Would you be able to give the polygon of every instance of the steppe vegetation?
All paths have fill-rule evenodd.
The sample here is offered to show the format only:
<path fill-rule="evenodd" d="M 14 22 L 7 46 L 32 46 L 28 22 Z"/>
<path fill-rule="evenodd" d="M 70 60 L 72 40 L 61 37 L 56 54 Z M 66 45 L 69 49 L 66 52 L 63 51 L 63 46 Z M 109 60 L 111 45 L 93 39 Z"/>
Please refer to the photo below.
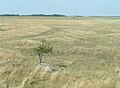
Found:
<path fill-rule="evenodd" d="M 0 17 L 0 88 L 120 88 L 120 17 L 76 17 L 73 21 L 72 17 Z M 63 69 L 59 71 L 47 72 L 45 69 L 44 71 L 37 68 L 37 64 L 39 61 L 38 57 L 33 53 L 31 49 L 35 47 L 38 43 L 39 42 L 46 41 L 52 45 L 54 49 L 52 54 L 48 54 L 43 57 L 44 62 L 58 67 Z"/>

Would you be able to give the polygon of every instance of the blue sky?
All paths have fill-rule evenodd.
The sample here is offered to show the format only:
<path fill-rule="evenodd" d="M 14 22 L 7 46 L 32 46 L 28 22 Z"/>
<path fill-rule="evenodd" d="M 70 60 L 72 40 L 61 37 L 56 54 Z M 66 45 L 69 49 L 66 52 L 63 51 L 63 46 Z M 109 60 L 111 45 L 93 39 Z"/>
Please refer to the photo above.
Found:
<path fill-rule="evenodd" d="M 76 15 L 93 16 L 97 16 L 95 15 L 102 16 L 120 16 L 120 0 L 0 0 L 0 14 L 10 13 L 25 14 L 57 14 L 72 15 Z"/>

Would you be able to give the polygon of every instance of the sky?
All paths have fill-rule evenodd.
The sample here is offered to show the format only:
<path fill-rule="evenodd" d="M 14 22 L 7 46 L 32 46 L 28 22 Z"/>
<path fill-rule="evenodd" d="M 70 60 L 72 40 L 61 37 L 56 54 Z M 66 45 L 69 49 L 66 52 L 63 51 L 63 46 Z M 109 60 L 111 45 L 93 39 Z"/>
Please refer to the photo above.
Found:
<path fill-rule="evenodd" d="M 0 14 L 9 14 L 7 13 L 16 14 L 61 14 L 70 16 L 74 15 L 89 16 L 120 16 L 120 0 L 0 0 Z"/>

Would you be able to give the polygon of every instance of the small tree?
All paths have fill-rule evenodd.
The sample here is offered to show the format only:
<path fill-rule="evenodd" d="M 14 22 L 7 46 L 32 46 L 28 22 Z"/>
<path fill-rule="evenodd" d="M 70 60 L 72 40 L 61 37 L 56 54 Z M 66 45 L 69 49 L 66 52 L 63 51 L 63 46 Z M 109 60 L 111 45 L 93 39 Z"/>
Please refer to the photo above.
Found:
<path fill-rule="evenodd" d="M 37 44 L 39 45 L 34 48 L 33 47 L 33 51 L 39 56 L 40 63 L 42 63 L 42 58 L 45 53 L 51 53 L 53 50 L 52 46 L 49 45 L 51 44 L 39 43 Z"/>

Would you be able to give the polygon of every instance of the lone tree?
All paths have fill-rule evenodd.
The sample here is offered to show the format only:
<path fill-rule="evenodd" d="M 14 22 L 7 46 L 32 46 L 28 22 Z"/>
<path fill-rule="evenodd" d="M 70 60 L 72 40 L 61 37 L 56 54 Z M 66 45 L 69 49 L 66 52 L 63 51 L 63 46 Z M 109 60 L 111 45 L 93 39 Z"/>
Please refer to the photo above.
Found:
<path fill-rule="evenodd" d="M 53 52 L 53 47 L 49 45 L 51 44 L 49 44 L 41 43 L 37 43 L 39 44 L 34 48 L 33 49 L 34 52 L 39 56 L 40 64 L 42 63 L 42 58 L 45 53 L 49 53 Z"/>

